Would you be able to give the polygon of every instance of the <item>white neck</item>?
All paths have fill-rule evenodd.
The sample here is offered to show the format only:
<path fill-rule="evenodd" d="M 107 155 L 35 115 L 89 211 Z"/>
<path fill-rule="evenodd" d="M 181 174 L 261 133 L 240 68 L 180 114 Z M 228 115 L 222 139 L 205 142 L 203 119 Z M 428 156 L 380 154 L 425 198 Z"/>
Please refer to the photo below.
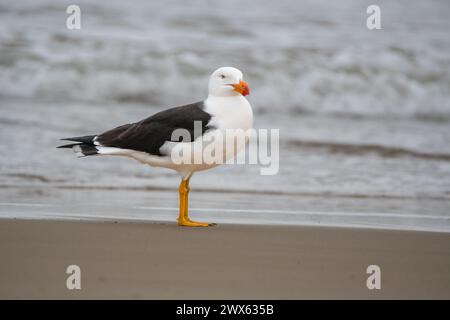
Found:
<path fill-rule="evenodd" d="M 251 106 L 245 97 L 240 94 L 222 97 L 215 96 L 210 94 L 205 101 L 205 111 L 212 115 L 213 117 L 210 124 L 220 129 L 227 128 L 233 129 L 234 128 L 241 128 L 245 130 L 252 128 L 253 122 L 253 114 Z"/>

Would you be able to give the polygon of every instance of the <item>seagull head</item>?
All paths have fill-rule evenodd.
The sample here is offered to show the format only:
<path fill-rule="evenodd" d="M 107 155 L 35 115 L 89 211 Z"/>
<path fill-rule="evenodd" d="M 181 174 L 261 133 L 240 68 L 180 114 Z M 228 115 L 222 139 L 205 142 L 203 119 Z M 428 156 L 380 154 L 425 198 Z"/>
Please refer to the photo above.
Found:
<path fill-rule="evenodd" d="M 210 77 L 209 84 L 209 94 L 220 97 L 232 96 L 237 95 L 241 95 L 245 96 L 249 94 L 250 90 L 247 83 L 243 79 L 243 75 L 241 71 L 233 67 L 221 67 L 213 72 Z"/>

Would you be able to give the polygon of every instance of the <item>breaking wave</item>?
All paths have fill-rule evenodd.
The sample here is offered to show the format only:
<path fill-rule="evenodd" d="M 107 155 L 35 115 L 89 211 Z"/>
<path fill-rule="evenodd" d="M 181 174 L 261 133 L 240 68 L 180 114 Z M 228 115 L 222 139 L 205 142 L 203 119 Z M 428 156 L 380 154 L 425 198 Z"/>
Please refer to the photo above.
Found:
<path fill-rule="evenodd" d="M 450 7 L 444 2 L 437 1 L 405 11 L 401 3 L 385 5 L 392 16 L 385 19 L 383 30 L 371 32 L 365 28 L 365 21 L 354 20 L 364 14 L 364 7 L 357 0 L 337 4 L 339 11 L 328 2 L 306 2 L 300 7 L 297 1 L 259 2 L 252 13 L 242 10 L 234 10 L 239 1 L 224 1 L 215 11 L 205 7 L 203 2 L 178 3 L 177 7 L 150 1 L 140 1 L 124 10 L 122 1 L 110 1 L 95 5 L 86 1 L 79 1 L 85 17 L 80 31 L 67 31 L 61 17 L 66 7 L 51 4 L 50 0 L 40 1 L 11 3 L 6 10 L 0 10 L 0 97 L 24 97 L 36 99 L 65 99 L 98 102 L 133 102 L 165 107 L 193 101 L 206 95 L 207 75 L 218 66 L 233 65 L 243 70 L 252 88 L 251 100 L 257 112 L 314 113 L 367 116 L 401 116 L 444 121 L 450 120 L 450 40 L 448 36 Z M 430 15 L 437 10 L 443 15 Z M 430 24 L 427 14 L 435 20 Z M 424 23 L 417 27 L 418 18 Z"/>

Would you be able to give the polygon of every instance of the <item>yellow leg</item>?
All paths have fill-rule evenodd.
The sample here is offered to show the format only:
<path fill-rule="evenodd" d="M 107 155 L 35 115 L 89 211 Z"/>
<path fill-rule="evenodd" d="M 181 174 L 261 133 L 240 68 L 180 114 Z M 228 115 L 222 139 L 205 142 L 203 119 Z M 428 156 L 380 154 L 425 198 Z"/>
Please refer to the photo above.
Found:
<path fill-rule="evenodd" d="M 186 192 L 184 195 L 184 199 L 185 207 L 184 205 L 183 215 L 185 220 L 190 221 L 189 214 L 189 197 L 190 187 L 189 185 L 190 181 L 190 177 L 188 177 L 185 181 Z"/>
<path fill-rule="evenodd" d="M 180 208 L 178 221 L 178 225 L 182 226 L 195 227 L 204 227 L 216 225 L 213 223 L 208 223 L 198 222 L 190 220 L 188 210 L 188 198 L 190 189 L 189 184 L 190 176 L 187 180 L 182 180 L 179 187 L 180 203 Z"/>

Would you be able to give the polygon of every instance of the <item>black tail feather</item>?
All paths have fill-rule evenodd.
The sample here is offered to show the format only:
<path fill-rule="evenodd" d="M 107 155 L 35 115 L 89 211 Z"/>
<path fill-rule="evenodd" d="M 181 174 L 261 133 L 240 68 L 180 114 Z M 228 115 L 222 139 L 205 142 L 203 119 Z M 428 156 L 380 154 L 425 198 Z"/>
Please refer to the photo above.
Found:
<path fill-rule="evenodd" d="M 58 148 L 71 148 L 77 145 L 79 145 L 82 143 L 76 143 L 72 144 L 67 144 L 56 147 Z"/>
<path fill-rule="evenodd" d="M 80 147 L 78 148 L 80 149 L 76 148 L 73 150 L 78 154 L 82 153 L 82 156 L 87 156 L 94 155 L 98 154 L 98 150 L 94 144 L 94 138 L 97 136 L 93 135 L 92 135 L 90 136 L 75 137 L 62 139 L 60 140 L 74 141 L 78 143 L 74 143 L 62 145 L 57 147 L 58 148 L 69 148 Z"/>
<path fill-rule="evenodd" d="M 60 140 L 73 141 L 88 144 L 93 144 L 94 142 L 94 138 L 97 136 L 95 135 L 91 135 L 87 136 L 83 136 L 79 137 L 65 138 Z"/>

